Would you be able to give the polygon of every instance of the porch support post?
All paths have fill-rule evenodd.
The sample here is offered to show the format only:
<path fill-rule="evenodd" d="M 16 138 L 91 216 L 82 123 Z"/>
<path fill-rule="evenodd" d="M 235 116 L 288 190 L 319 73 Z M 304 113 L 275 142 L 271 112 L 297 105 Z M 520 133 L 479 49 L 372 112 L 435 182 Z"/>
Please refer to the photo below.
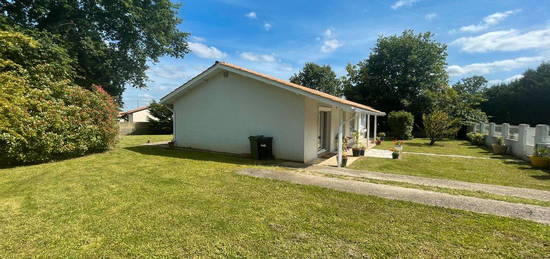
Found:
<path fill-rule="evenodd" d="M 343 137 L 343 132 L 344 118 L 344 114 L 341 110 L 339 118 L 338 138 L 338 147 L 337 166 L 340 167 L 341 167 L 342 161 L 342 155 Z"/>
<path fill-rule="evenodd" d="M 377 136 L 377 117 L 379 117 L 375 115 L 374 118 L 374 138 L 378 137 Z"/>
<path fill-rule="evenodd" d="M 370 144 L 370 114 L 367 114 L 367 146 L 371 145 Z"/>

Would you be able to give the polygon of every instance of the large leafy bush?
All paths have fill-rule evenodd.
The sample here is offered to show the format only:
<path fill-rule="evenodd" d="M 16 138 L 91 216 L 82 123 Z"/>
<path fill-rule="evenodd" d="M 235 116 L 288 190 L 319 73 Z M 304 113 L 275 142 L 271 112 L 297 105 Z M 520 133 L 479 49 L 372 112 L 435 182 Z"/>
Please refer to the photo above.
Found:
<path fill-rule="evenodd" d="M 388 125 L 390 129 L 390 134 L 392 137 L 405 140 L 412 139 L 412 133 L 414 121 L 414 117 L 411 113 L 404 111 L 394 111 L 389 113 L 388 118 Z"/>
<path fill-rule="evenodd" d="M 460 128 L 460 119 L 454 118 L 448 114 L 441 110 L 436 110 L 429 114 L 423 114 L 423 118 L 424 130 L 426 135 L 430 140 L 430 145 L 433 145 L 437 141 L 441 140 L 446 137 L 454 137 Z"/>
<path fill-rule="evenodd" d="M 150 115 L 154 118 L 149 117 L 148 122 L 148 128 L 151 133 L 158 134 L 172 134 L 173 130 L 173 123 L 172 118 L 173 114 L 171 110 L 166 105 L 153 101 L 149 106 Z"/>
<path fill-rule="evenodd" d="M 4 160 L 15 163 L 33 163 L 72 157 L 105 150 L 114 145 L 118 130 L 116 122 L 117 108 L 109 95 L 99 87 L 92 90 L 84 89 L 71 83 L 72 72 L 65 52 L 54 44 L 44 44 L 22 33 L 6 31 L 0 31 L 0 154 Z"/>

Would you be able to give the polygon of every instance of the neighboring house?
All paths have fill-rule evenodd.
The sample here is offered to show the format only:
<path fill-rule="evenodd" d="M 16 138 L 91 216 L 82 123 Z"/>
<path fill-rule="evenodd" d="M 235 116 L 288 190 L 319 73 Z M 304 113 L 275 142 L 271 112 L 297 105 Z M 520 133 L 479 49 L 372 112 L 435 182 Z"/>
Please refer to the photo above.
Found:
<path fill-rule="evenodd" d="M 172 107 L 174 114 L 174 141 L 177 146 L 241 154 L 250 153 L 249 136 L 260 135 L 273 137 L 273 153 L 276 159 L 292 160 L 307 163 L 317 158 L 319 154 L 326 152 L 338 152 L 341 157 L 342 137 L 351 135 L 352 131 L 359 131 L 363 140 L 376 135 L 376 118 L 386 114 L 371 107 L 340 98 L 309 88 L 275 78 L 224 62 L 216 62 L 214 65 L 162 98 L 160 102 Z M 371 131 L 370 121 L 374 121 L 374 135 Z"/>
<path fill-rule="evenodd" d="M 150 118 L 154 118 L 150 115 L 149 106 L 145 106 L 143 107 L 142 107 L 124 112 L 119 113 L 119 120 L 126 122 L 136 123 L 139 122 L 148 122 Z"/>

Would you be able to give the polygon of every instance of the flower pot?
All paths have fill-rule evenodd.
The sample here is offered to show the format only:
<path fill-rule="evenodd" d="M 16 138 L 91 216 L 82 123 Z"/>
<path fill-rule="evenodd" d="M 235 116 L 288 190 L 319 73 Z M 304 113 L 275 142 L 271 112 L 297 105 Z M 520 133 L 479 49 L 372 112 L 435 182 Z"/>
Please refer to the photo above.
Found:
<path fill-rule="evenodd" d="M 507 146 L 496 144 L 492 144 L 492 148 L 494 153 L 497 154 L 505 154 L 507 150 Z"/>
<path fill-rule="evenodd" d="M 346 167 L 347 163 L 347 159 L 348 161 L 347 157 L 342 157 L 341 166 L 342 167 Z"/>
<path fill-rule="evenodd" d="M 170 148 L 174 148 L 175 146 L 175 142 L 173 141 L 172 141 L 168 142 L 169 149 Z"/>
<path fill-rule="evenodd" d="M 550 160 L 550 158 L 548 157 L 544 157 L 530 156 L 531 164 L 534 167 L 543 168 L 548 167 Z"/>
<path fill-rule="evenodd" d="M 376 145 L 379 145 L 383 142 L 381 140 L 377 140 L 375 141 Z"/>
<path fill-rule="evenodd" d="M 393 153 L 392 154 L 392 158 L 395 159 L 399 159 L 400 154 L 395 152 Z"/>
<path fill-rule="evenodd" d="M 352 149 L 352 153 L 354 157 L 356 157 L 360 155 L 360 149 Z"/>
<path fill-rule="evenodd" d="M 360 152 L 361 153 L 358 155 L 363 156 L 365 155 L 365 149 L 361 149 Z"/>

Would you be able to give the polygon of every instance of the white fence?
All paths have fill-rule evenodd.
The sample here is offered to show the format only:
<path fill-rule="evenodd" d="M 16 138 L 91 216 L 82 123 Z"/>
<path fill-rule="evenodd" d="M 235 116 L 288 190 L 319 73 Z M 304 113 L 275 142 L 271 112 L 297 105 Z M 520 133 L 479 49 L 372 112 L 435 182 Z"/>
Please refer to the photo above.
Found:
<path fill-rule="evenodd" d="M 531 127 L 526 124 L 521 124 L 517 126 L 510 125 L 506 123 L 498 125 L 494 123 L 480 123 L 473 126 L 473 131 L 485 135 L 485 144 L 488 146 L 497 143 L 499 137 L 504 137 L 505 145 L 509 147 L 508 152 L 518 157 L 525 159 L 534 152 L 536 146 L 542 146 L 550 149 L 550 127 L 547 125 L 540 124 L 535 127 Z"/>

